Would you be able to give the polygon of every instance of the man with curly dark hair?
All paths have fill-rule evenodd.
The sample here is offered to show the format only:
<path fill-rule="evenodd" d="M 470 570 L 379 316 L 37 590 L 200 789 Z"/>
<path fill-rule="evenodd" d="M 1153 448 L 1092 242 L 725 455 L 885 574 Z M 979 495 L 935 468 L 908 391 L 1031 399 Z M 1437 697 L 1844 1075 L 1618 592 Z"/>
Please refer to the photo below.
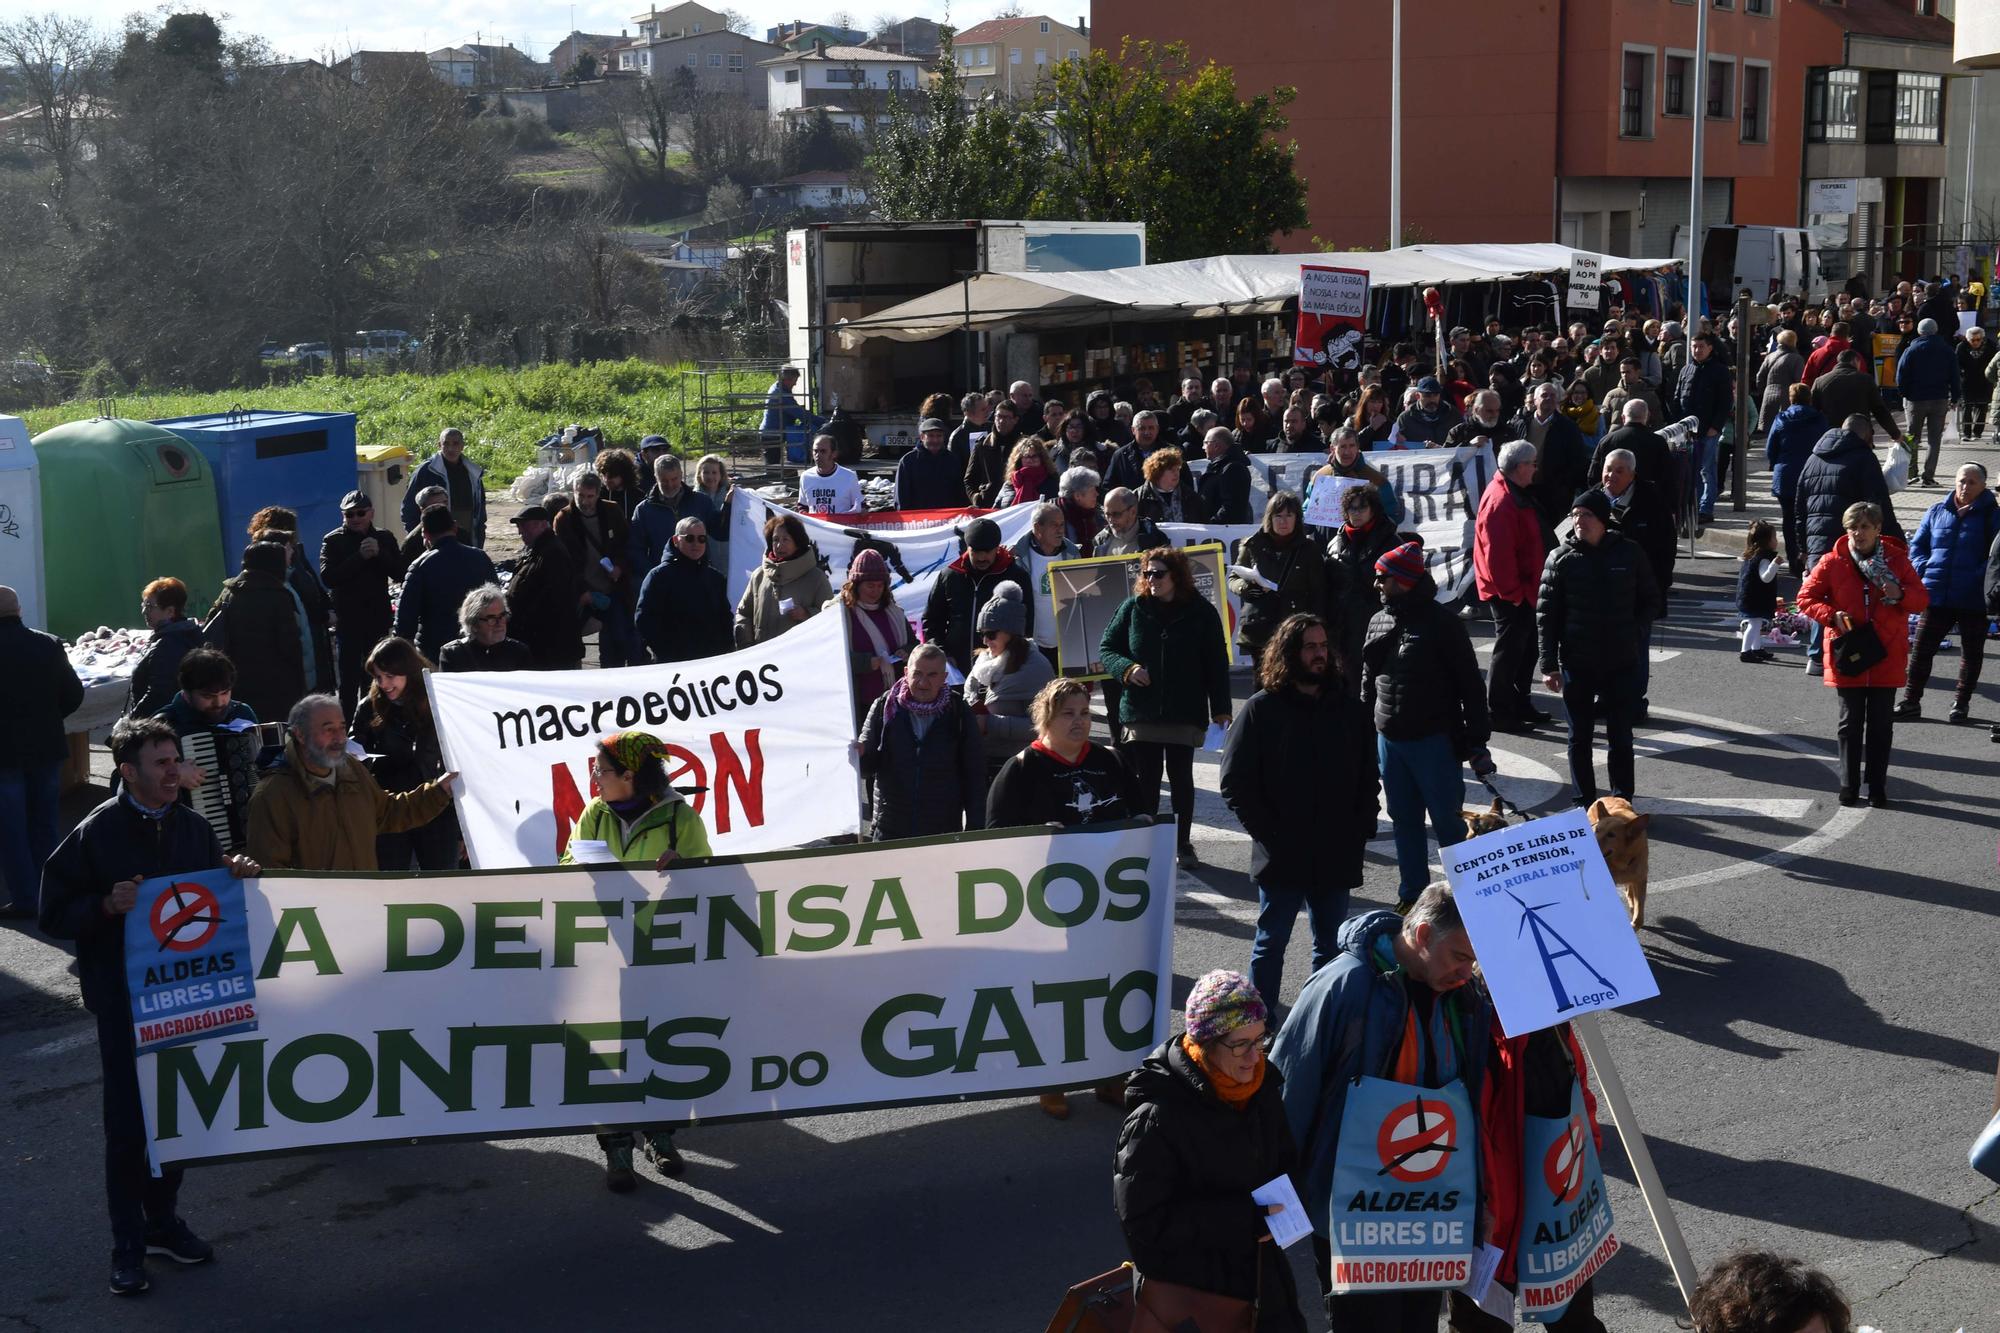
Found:
<path fill-rule="evenodd" d="M 1798 1259 L 1769 1252 L 1745 1250 L 1729 1255 L 1713 1265 L 1698 1285 L 1690 1304 L 1695 1333 L 1851 1333 L 1851 1311 L 1845 1298 L 1832 1279 Z"/>

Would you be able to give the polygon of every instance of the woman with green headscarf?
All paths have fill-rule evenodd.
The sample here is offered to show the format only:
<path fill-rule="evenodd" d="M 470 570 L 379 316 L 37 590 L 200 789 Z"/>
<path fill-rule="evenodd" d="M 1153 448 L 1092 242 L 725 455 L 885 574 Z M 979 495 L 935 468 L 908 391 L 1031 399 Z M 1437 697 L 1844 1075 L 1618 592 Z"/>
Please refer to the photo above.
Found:
<path fill-rule="evenodd" d="M 667 781 L 665 744 L 647 732 L 627 731 L 606 736 L 599 743 L 590 765 L 598 793 L 586 806 L 566 842 L 558 862 L 565 865 L 599 862 L 646 862 L 662 870 L 678 860 L 711 856 L 707 833 L 698 815 Z M 673 1143 L 671 1127 L 652 1127 L 641 1131 L 619 1130 L 597 1134 L 606 1158 L 606 1186 L 614 1192 L 629 1192 L 637 1185 L 633 1167 L 635 1146 L 642 1143 L 646 1157 L 664 1177 L 680 1177 L 687 1168 Z"/>
<path fill-rule="evenodd" d="M 645 732 L 627 731 L 603 737 L 590 766 L 599 794 L 588 803 L 571 832 L 558 863 L 566 865 L 592 861 L 651 862 L 661 869 L 677 859 L 704 858 L 712 855 L 705 827 L 693 809 L 668 783 L 665 767 L 666 747 L 659 739 Z M 579 855 L 578 840 L 589 850 Z"/>

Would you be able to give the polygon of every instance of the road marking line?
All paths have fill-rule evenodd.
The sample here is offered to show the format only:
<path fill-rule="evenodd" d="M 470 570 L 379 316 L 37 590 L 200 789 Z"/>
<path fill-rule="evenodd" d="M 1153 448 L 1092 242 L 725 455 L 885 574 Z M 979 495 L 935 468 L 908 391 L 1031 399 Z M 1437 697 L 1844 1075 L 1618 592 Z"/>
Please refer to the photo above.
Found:
<path fill-rule="evenodd" d="M 1254 925 L 1259 917 L 1257 904 L 1230 898 L 1207 889 L 1182 889 L 1177 898 L 1177 914 L 1182 910 L 1190 910 L 1194 915 L 1211 914 Z M 1195 877 L 1184 872 L 1182 876 L 1191 882 L 1200 883 Z"/>
<path fill-rule="evenodd" d="M 1813 800 L 1804 798 L 1664 797 L 1641 796 L 1634 801 L 1635 807 L 1642 813 L 1704 819 L 1757 818 L 1793 821 L 1806 817 L 1814 805 Z"/>

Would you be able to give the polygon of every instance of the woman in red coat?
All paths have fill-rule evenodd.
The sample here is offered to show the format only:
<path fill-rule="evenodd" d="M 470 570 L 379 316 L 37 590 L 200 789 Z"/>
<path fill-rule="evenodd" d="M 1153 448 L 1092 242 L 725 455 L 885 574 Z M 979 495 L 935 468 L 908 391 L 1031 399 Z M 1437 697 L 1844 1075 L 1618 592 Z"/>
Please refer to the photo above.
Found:
<path fill-rule="evenodd" d="M 1843 779 L 1838 798 L 1844 806 L 1860 805 L 1859 787 L 1864 754 L 1870 805 L 1887 807 L 1886 778 L 1891 746 L 1895 692 L 1904 685 L 1908 647 L 1908 615 L 1925 610 L 1929 597 L 1900 540 L 1881 536 L 1881 507 L 1869 502 L 1857 502 L 1843 513 L 1845 534 L 1811 570 L 1798 594 L 1800 612 L 1826 627 L 1824 681 L 1839 693 L 1838 740 Z M 1835 640 L 1865 625 L 1872 625 L 1887 655 L 1865 670 L 1848 676 L 1836 667 Z"/>

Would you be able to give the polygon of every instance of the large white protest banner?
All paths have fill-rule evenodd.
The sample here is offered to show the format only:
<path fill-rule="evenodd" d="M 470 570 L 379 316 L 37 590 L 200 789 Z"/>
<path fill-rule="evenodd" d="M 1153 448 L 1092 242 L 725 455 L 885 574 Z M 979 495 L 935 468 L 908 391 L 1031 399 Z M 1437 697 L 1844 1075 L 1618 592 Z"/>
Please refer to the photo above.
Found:
<path fill-rule="evenodd" d="M 843 524 L 834 519 L 797 514 L 827 567 L 833 586 L 840 587 L 857 548 L 864 541 L 882 551 L 892 570 L 891 594 L 907 616 L 919 620 L 938 575 L 960 554 L 960 532 L 979 515 L 966 515 L 946 524 L 909 529 L 887 529 L 873 525 Z M 763 526 L 771 512 L 788 512 L 751 493 L 740 490 L 732 519 L 730 549 L 732 598 L 738 598 L 764 554 Z M 1034 505 L 1018 505 L 986 514 L 1000 526 L 1004 545 L 1010 546 L 1029 531 Z"/>
<path fill-rule="evenodd" d="M 1472 587 L 1474 532 L 1479 499 L 1494 474 L 1493 450 L 1489 445 L 1375 451 L 1361 455 L 1363 461 L 1388 479 L 1405 507 L 1400 530 L 1423 538 L 1427 569 L 1438 586 L 1438 599 L 1448 602 L 1467 595 Z M 1271 493 L 1283 489 L 1307 497 L 1312 474 L 1327 463 L 1318 453 L 1250 454 L 1253 507 L 1259 514 Z M 1233 543 L 1237 534 L 1256 530 L 1186 524 L 1187 532 L 1203 531 L 1210 535 L 1198 538 L 1180 536 L 1182 525 L 1167 525 L 1168 534 L 1184 544 L 1196 540 L 1222 540 Z M 1206 460 L 1192 460 L 1191 467 L 1198 474 L 1205 469 Z"/>
<path fill-rule="evenodd" d="M 1658 987 L 1584 810 L 1576 809 L 1510 827 L 1441 849 L 1442 862 L 1506 1035 L 1513 1038 L 1583 1015 L 1657 996 Z"/>
<path fill-rule="evenodd" d="M 703 821 L 717 855 L 773 850 L 859 830 L 859 800 L 849 743 L 854 735 L 846 619 L 835 606 L 777 639 L 731 654 L 695 661 L 604 670 L 506 673 L 431 673 L 430 696 L 447 762 L 463 779 L 456 806 L 471 862 L 478 869 L 553 865 L 592 790 L 587 762 L 599 738 L 634 728 L 654 733 L 669 747 L 668 777 L 677 788 L 703 788 L 688 797 Z"/>
<path fill-rule="evenodd" d="M 255 1033 L 208 1038 L 139 1057 L 137 1071 L 154 1160 L 162 1165 L 341 1144 L 550 1133 L 942 1100 L 1084 1084 L 1129 1071 L 1167 1035 L 1172 984 L 1173 849 L 1171 823 L 1052 831 L 1040 827 L 722 860 L 669 870 L 613 866 L 416 878 L 270 875 L 244 882 L 259 1015 Z"/>

